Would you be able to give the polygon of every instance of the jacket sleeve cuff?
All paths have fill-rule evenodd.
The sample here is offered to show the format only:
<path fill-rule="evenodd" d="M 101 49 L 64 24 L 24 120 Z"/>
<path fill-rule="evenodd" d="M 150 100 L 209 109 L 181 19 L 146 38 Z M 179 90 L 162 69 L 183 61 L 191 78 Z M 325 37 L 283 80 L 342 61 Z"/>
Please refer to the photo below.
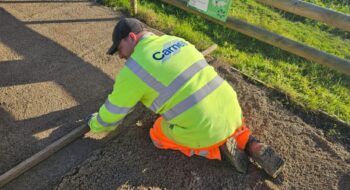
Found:
<path fill-rule="evenodd" d="M 92 117 L 88 123 L 89 127 L 90 127 L 90 131 L 94 133 L 98 133 L 109 132 L 114 130 L 118 127 L 117 126 L 111 127 L 104 127 L 99 124 L 97 120 L 97 116 L 93 116 L 95 117 Z"/>

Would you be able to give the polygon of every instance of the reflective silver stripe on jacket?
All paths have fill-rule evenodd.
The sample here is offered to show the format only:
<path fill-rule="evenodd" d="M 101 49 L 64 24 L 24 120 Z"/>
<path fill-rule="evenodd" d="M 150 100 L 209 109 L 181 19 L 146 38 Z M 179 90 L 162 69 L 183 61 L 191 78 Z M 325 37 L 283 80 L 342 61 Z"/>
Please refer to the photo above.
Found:
<path fill-rule="evenodd" d="M 115 114 L 125 114 L 130 113 L 128 112 L 132 109 L 131 108 L 125 107 L 120 107 L 113 104 L 107 99 L 104 104 L 107 110 L 112 113 Z"/>
<path fill-rule="evenodd" d="M 130 57 L 127 61 L 126 65 L 129 69 L 149 86 L 155 90 L 159 93 L 159 95 L 150 106 L 150 109 L 155 112 L 176 93 L 191 77 L 200 71 L 208 65 L 205 60 L 201 60 L 197 62 L 192 65 L 187 69 L 180 74 L 169 86 L 165 86 L 153 77 L 134 60 Z M 165 119 L 169 120 L 175 117 L 188 109 L 197 103 L 204 98 L 210 93 L 216 89 L 224 80 L 217 75 L 213 80 L 209 82 L 199 90 L 187 98 L 165 113 L 163 115 Z"/>
<path fill-rule="evenodd" d="M 173 81 L 172 81 L 170 85 L 164 88 L 159 92 L 160 94 L 153 102 L 151 105 L 151 110 L 157 110 L 175 94 L 183 85 L 197 73 L 207 66 L 209 66 L 208 65 L 205 60 L 200 60 L 192 65 L 184 71 Z"/>
<path fill-rule="evenodd" d="M 111 123 L 107 123 L 102 120 L 99 114 L 98 113 L 97 119 L 98 123 L 102 125 L 104 127 L 114 127 L 118 125 L 122 122 L 122 120 L 116 121 L 118 122 Z"/>
<path fill-rule="evenodd" d="M 209 94 L 220 86 L 224 81 L 220 76 L 217 76 L 200 89 L 190 96 L 186 98 L 186 99 L 179 103 L 171 109 L 164 113 L 163 116 L 166 120 L 170 120 L 174 118 L 180 114 L 184 112 L 199 102 L 203 99 Z"/>
<path fill-rule="evenodd" d="M 130 57 L 127 61 L 126 66 L 132 71 L 140 78 L 149 86 L 159 92 L 165 87 L 163 84 L 158 81 L 145 70 L 131 58 Z"/>
<path fill-rule="evenodd" d="M 209 153 L 208 150 L 201 150 L 199 153 L 200 156 L 207 157 Z"/>

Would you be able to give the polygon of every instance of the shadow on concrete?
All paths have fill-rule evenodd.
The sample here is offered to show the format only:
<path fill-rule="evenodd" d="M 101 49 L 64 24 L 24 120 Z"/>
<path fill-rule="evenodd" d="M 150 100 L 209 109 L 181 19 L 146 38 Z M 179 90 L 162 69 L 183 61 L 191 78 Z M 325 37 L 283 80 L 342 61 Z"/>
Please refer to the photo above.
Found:
<path fill-rule="evenodd" d="M 342 176 L 341 176 L 339 181 L 338 182 L 338 189 L 341 190 L 349 190 L 350 188 L 350 174 L 346 174 Z"/>
<path fill-rule="evenodd" d="M 74 0 L 69 1 L 65 0 L 59 1 L 60 0 L 56 1 L 45 0 L 41 1 L 40 0 L 34 1 L 30 1 L 32 0 L 27 1 L 23 0 L 25 1 L 1 1 L 0 4 L 7 4 L 5 3 L 9 4 L 22 3 L 26 3 L 30 4 L 35 3 L 76 3 L 89 2 L 91 1 L 85 0 L 86 1 L 82 0 L 78 0 L 74 1 Z"/>
<path fill-rule="evenodd" d="M 14 117 L 8 109 L 11 109 L 7 102 L 0 102 L 0 135 L 6 138 L 0 138 L 1 147 L 0 152 L 0 174 L 4 173 L 24 160 L 38 152 L 53 142 L 74 129 L 78 125 L 74 121 L 84 117 L 89 114 L 96 111 L 103 102 L 107 95 L 112 89 L 114 81 L 110 78 L 98 68 L 93 66 L 59 44 L 36 32 L 26 26 L 26 24 L 35 24 L 22 22 L 16 18 L 4 9 L 0 7 L 0 42 L 13 51 L 22 56 L 22 60 L 8 60 L 0 62 L 0 91 L 15 86 L 52 81 L 61 87 L 76 101 L 78 105 L 67 109 L 56 111 L 32 118 L 21 120 Z M 99 140 L 85 138 L 77 141 L 73 145 L 59 153 L 50 162 L 43 162 L 48 167 L 42 166 L 37 166 L 42 169 L 36 169 L 20 177 L 5 187 L 9 189 L 46 189 L 57 183 L 60 177 L 71 168 L 87 158 L 90 153 L 96 148 L 101 146 Z M 117 20 L 115 18 L 108 18 L 104 19 L 92 19 L 73 21 L 66 20 L 63 22 L 96 22 Z M 34 134 L 47 131 L 52 130 L 42 139 L 35 138 Z M 17 94 L 12 96 L 30 99 L 33 94 Z M 42 3 L 46 1 L 26 1 L 25 3 Z M 47 96 L 51 89 L 47 89 L 48 93 L 42 92 L 42 96 Z M 23 3 L 19 1 L 1 2 L 4 3 Z M 77 2 L 75 1 L 59 1 L 62 2 Z M 51 102 L 45 102 L 49 105 Z"/>
<path fill-rule="evenodd" d="M 107 18 L 91 19 L 78 19 L 60 20 L 54 20 L 36 21 L 30 21 L 22 22 L 26 25 L 37 24 L 53 24 L 70 23 L 76 23 L 93 22 L 101 22 L 110 21 L 114 21 L 119 19 L 119 17 L 115 17 L 111 18 Z"/>

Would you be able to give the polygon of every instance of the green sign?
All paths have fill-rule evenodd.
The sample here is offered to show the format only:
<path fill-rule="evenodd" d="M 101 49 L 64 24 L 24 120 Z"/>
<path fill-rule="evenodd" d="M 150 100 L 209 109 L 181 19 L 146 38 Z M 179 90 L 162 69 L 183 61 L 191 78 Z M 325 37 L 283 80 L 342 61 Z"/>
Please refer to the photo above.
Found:
<path fill-rule="evenodd" d="M 231 0 L 189 0 L 187 5 L 190 7 L 194 8 L 199 11 L 205 14 L 214 18 L 222 21 L 226 21 L 229 10 L 231 4 Z"/>

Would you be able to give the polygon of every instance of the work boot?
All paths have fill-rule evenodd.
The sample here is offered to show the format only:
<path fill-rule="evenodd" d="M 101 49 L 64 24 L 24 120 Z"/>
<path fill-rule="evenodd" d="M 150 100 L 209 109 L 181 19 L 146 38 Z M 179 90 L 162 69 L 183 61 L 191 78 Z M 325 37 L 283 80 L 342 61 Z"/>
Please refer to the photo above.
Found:
<path fill-rule="evenodd" d="M 227 139 L 226 143 L 220 146 L 220 151 L 222 154 L 225 160 L 227 160 L 230 164 L 234 166 L 237 171 L 241 173 L 246 173 L 247 171 L 249 159 L 244 150 L 240 150 L 238 147 L 236 142 L 234 138 L 231 137 Z"/>
<path fill-rule="evenodd" d="M 261 143 L 254 138 L 254 137 L 250 136 L 248 143 L 246 147 L 246 151 L 247 151 L 249 156 L 260 166 L 264 169 L 264 171 L 272 177 L 275 178 L 278 176 L 281 171 L 283 167 L 284 163 L 283 159 L 269 146 L 265 144 Z"/>

